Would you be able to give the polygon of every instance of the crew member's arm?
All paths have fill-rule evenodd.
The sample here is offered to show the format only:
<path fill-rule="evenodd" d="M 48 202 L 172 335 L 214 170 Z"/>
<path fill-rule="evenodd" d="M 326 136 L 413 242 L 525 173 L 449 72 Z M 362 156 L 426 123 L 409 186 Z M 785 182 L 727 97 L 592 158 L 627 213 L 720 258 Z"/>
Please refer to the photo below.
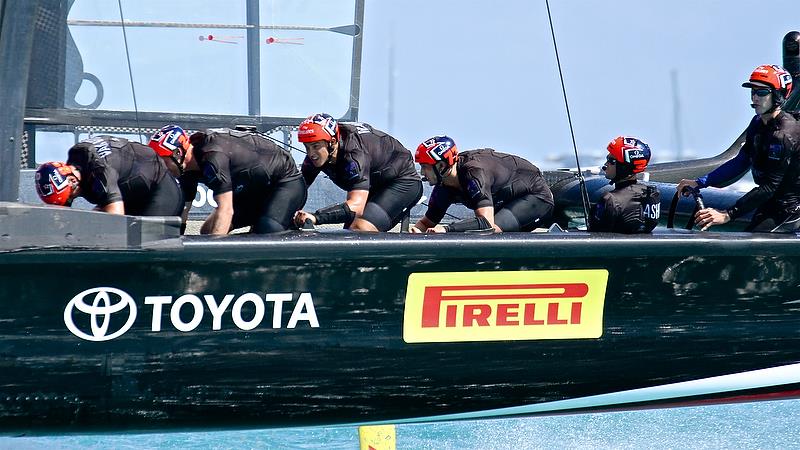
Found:
<path fill-rule="evenodd" d="M 596 204 L 592 206 L 589 221 L 589 232 L 613 232 L 615 227 L 615 221 L 617 216 L 616 211 L 616 207 L 613 200 L 613 196 L 606 192 L 601 199 Z"/>
<path fill-rule="evenodd" d="M 308 189 L 321 171 L 321 170 L 315 167 L 311 162 L 309 158 L 305 158 L 301 166 L 301 173 Z M 317 225 L 317 217 L 312 213 L 302 210 L 300 210 L 295 213 L 294 220 L 296 226 L 301 227 L 304 225 L 306 220 L 310 220 L 313 224 Z"/>
<path fill-rule="evenodd" d="M 729 160 L 705 176 L 700 177 L 695 180 L 683 179 L 677 185 L 676 190 L 684 196 L 689 196 L 691 193 L 682 191 L 685 187 L 698 188 L 704 188 L 709 186 L 716 187 L 724 187 L 731 184 L 743 176 L 749 170 L 751 165 L 749 155 L 752 150 L 752 140 L 748 137 L 744 145 L 733 159 Z"/>
<path fill-rule="evenodd" d="M 432 191 L 427 209 L 424 215 L 415 225 L 411 226 L 409 231 L 412 233 L 423 233 L 429 231 L 434 232 L 433 230 L 441 221 L 452 202 L 451 194 L 448 189 L 440 186 L 435 186 Z"/>
<path fill-rule="evenodd" d="M 350 210 L 355 214 L 355 217 L 359 217 L 363 215 L 364 209 L 368 199 L 369 194 L 369 190 L 352 190 L 348 192 L 346 201 L 345 202 Z"/>
<path fill-rule="evenodd" d="M 436 226 L 437 224 L 427 217 L 427 212 L 426 215 L 421 218 L 415 225 L 411 226 L 409 231 L 412 233 L 423 233 L 432 228 Z"/>
<path fill-rule="evenodd" d="M 122 201 L 117 201 L 110 203 L 100 207 L 100 210 L 104 212 L 113 214 L 124 215 L 125 213 L 124 205 Z"/>
<path fill-rule="evenodd" d="M 220 194 L 215 195 L 214 198 L 218 205 L 216 209 L 210 214 L 200 229 L 201 234 L 224 235 L 229 233 L 231 229 L 233 213 L 233 195 L 231 190 Z"/>
<path fill-rule="evenodd" d="M 473 208 L 475 214 L 475 218 L 464 219 L 445 225 L 438 225 L 427 231 L 432 233 L 449 232 L 480 231 L 490 230 L 501 231 L 494 223 L 494 214 L 493 199 L 491 191 L 492 181 L 491 177 L 486 173 L 478 168 L 474 168 L 468 172 L 466 179 L 466 187 L 462 188 L 468 199 L 467 206 Z"/>

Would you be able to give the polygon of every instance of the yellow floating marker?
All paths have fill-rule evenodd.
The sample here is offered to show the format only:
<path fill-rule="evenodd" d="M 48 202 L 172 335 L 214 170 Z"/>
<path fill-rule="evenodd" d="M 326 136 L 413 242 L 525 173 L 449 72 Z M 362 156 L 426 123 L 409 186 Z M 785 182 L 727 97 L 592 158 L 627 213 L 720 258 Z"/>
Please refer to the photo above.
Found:
<path fill-rule="evenodd" d="M 360 450 L 396 450 L 396 434 L 394 425 L 377 425 L 373 426 L 359 426 Z"/>

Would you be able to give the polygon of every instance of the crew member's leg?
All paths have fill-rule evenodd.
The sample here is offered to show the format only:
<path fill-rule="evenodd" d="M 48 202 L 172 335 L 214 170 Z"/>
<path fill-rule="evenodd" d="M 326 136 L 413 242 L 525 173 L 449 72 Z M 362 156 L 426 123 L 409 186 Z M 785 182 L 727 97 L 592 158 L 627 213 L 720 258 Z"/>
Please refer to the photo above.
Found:
<path fill-rule="evenodd" d="M 422 184 L 420 180 L 414 179 L 398 179 L 388 186 L 375 192 L 371 192 L 362 216 L 354 220 L 349 229 L 360 231 L 388 231 L 400 222 L 407 211 L 417 204 L 422 195 Z"/>
<path fill-rule="evenodd" d="M 800 230 L 800 206 L 795 206 L 791 207 L 767 205 L 767 207 L 763 207 L 756 211 L 751 222 L 745 230 L 749 232 L 793 233 Z"/>
<path fill-rule="evenodd" d="M 140 211 L 136 211 L 137 215 L 148 216 L 181 216 L 183 210 L 184 204 L 183 194 L 177 181 L 171 176 L 167 175 L 153 187 L 153 191 L 150 200 L 143 205 Z M 129 214 L 134 214 L 134 212 L 125 212 Z"/>
<path fill-rule="evenodd" d="M 260 234 L 284 231 L 292 227 L 294 213 L 304 207 L 307 197 L 307 190 L 303 178 L 298 178 L 287 182 L 280 183 L 264 201 L 264 207 L 260 215 L 256 220 L 251 229 L 251 232 Z"/>
<path fill-rule="evenodd" d="M 552 217 L 553 209 L 552 205 L 538 198 L 532 194 L 528 194 L 524 196 L 507 202 L 501 210 L 495 212 L 495 223 L 503 232 L 514 231 L 523 231 L 527 232 L 539 227 L 549 226 Z"/>

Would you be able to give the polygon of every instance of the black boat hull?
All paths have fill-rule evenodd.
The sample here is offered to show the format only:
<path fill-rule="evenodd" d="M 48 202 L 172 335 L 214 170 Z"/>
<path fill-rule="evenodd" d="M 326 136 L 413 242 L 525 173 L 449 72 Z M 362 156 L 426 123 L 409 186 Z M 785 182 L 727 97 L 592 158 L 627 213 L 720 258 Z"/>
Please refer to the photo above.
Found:
<path fill-rule="evenodd" d="M 0 283 L 3 293 L 0 327 L 0 431 L 31 432 L 308 425 L 407 419 L 542 404 L 800 363 L 800 242 L 793 236 L 759 237 L 666 231 L 652 236 L 621 237 L 586 233 L 453 236 L 374 235 L 298 233 L 272 237 L 231 236 L 215 240 L 188 237 L 177 247 L 137 251 L 35 250 L 0 254 Z M 509 326 L 500 340 L 408 343 L 404 338 L 404 318 L 409 275 L 431 273 L 529 274 L 541 283 L 560 271 L 607 270 L 607 286 L 590 286 L 602 290 L 601 337 L 517 340 L 525 326 Z M 746 394 L 792 396 L 797 386 L 784 379 L 772 385 L 747 385 L 731 391 L 712 390 L 653 401 L 636 397 L 584 407 L 546 408 L 527 413 L 627 407 L 735 397 Z M 109 337 L 129 324 L 130 309 L 96 311 L 93 335 L 90 315 L 77 305 L 116 305 L 127 294 L 139 313 L 121 335 Z M 543 328 L 557 329 L 540 310 L 553 299 L 524 300 L 514 297 L 518 309 L 506 310 L 506 322 L 523 323 L 523 302 L 538 302 Z M 554 322 L 571 319 L 564 308 L 553 315 Z M 498 328 L 497 300 L 492 311 L 490 327 Z M 586 272 L 566 272 L 578 284 Z M 478 319 L 470 324 L 480 340 L 481 325 Z M 454 285 L 451 274 L 439 284 Z"/>

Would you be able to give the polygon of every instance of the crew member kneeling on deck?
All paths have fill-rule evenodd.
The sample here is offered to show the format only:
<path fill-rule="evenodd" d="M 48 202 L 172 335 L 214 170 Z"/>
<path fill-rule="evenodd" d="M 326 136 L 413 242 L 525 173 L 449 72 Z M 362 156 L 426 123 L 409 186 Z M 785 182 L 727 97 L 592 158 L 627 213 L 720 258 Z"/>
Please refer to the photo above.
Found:
<path fill-rule="evenodd" d="M 411 153 L 392 137 L 363 123 L 339 123 L 330 115 L 322 113 L 308 118 L 299 125 L 298 137 L 308 152 L 301 168 L 306 183 L 310 186 L 320 172 L 324 173 L 339 187 L 348 192 L 345 202 L 325 207 L 314 212 L 298 211 L 294 221 L 301 227 L 307 219 L 316 224 L 327 224 L 344 223 L 345 228 L 357 231 L 388 231 L 401 221 L 405 215 L 420 200 L 422 193 L 422 184 L 414 167 Z"/>
<path fill-rule="evenodd" d="M 657 226 L 660 215 L 660 193 L 656 188 L 646 184 L 637 182 L 636 174 L 644 172 L 651 157 L 651 151 L 648 145 L 635 137 L 618 136 L 607 145 L 608 154 L 606 163 L 602 168 L 606 177 L 614 187 L 613 191 L 606 192 L 598 203 L 592 205 L 590 216 L 589 231 L 624 233 L 628 234 L 639 233 L 649 233 Z"/>
<path fill-rule="evenodd" d="M 454 141 L 446 136 L 435 136 L 423 142 L 416 150 L 415 159 L 420 165 L 423 177 L 434 187 L 426 213 L 411 229 L 412 233 L 431 232 L 435 233 L 477 230 L 512 231 L 531 231 L 538 227 L 549 225 L 554 207 L 553 195 L 538 168 L 523 158 L 486 149 L 470 150 L 459 154 Z M 447 225 L 438 225 L 452 203 L 461 203 L 475 212 L 475 217 L 458 221 Z"/>
<path fill-rule="evenodd" d="M 98 136 L 80 142 L 69 149 L 67 162 L 48 162 L 41 165 L 35 175 L 37 193 L 45 203 L 67 206 L 71 206 L 73 200 L 79 196 L 96 205 L 95 209 L 109 213 L 148 216 L 179 216 L 183 207 L 183 197 L 177 181 L 170 173 L 164 162 L 145 145 L 112 136 Z"/>
<path fill-rule="evenodd" d="M 800 229 L 800 126 L 793 116 L 780 109 L 792 90 L 792 77 L 788 72 L 776 65 L 763 65 L 756 68 L 749 78 L 742 86 L 751 89 L 751 105 L 757 114 L 751 121 L 746 131 L 746 140 L 736 157 L 728 161 L 710 173 L 695 180 L 683 179 L 677 186 L 678 192 L 683 192 L 684 187 L 726 186 L 739 178 L 750 168 L 756 187 L 742 197 L 730 208 L 725 211 L 708 208 L 697 211 L 694 222 L 704 231 L 713 225 L 724 224 L 754 209 L 755 213 L 745 231 L 756 232 L 793 232 Z"/>
<path fill-rule="evenodd" d="M 307 194 L 306 186 L 291 154 L 257 133 L 223 128 L 196 132 L 190 136 L 179 126 L 169 124 L 153 135 L 148 145 L 164 158 L 171 170 L 180 174 L 181 186 L 187 201 L 183 216 L 185 220 L 197 189 L 197 184 L 201 181 L 214 192 L 214 199 L 218 205 L 201 226 L 201 234 L 224 235 L 237 228 L 251 226 L 250 232 L 259 234 L 284 231 L 291 227 L 293 214 L 305 204 Z"/>

